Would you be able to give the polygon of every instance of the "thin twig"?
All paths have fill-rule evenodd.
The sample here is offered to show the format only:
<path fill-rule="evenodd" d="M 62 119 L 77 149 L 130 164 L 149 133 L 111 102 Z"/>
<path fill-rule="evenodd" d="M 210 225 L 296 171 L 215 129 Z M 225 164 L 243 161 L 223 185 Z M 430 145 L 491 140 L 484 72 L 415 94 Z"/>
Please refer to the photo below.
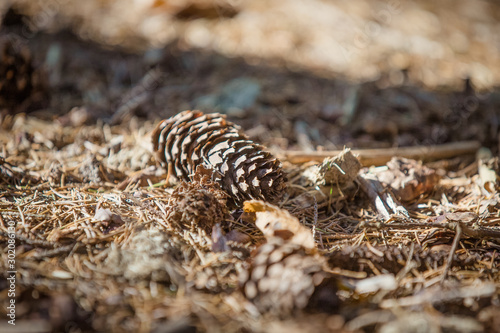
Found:
<path fill-rule="evenodd" d="M 15 237 L 16 241 L 19 241 L 26 244 L 34 246 L 38 246 L 42 247 L 53 248 L 59 245 L 58 243 L 53 243 L 48 241 L 33 239 L 31 239 L 25 236 L 16 233 Z M 0 236 L 9 237 L 9 233 L 5 231 L 0 229 Z"/>
<path fill-rule="evenodd" d="M 48 250 L 42 251 L 33 255 L 31 258 L 35 259 L 40 259 L 52 257 L 57 256 L 61 254 L 68 253 L 72 253 L 74 252 L 84 244 L 78 243 L 74 243 L 76 244 L 71 244 L 63 246 Z"/>
<path fill-rule="evenodd" d="M 454 231 L 459 227 L 464 235 L 474 238 L 491 238 L 500 239 L 500 230 L 493 229 L 484 227 L 475 227 L 473 228 L 461 222 L 449 222 L 445 223 L 437 222 L 417 222 L 410 220 L 412 222 L 404 223 L 385 223 L 381 222 L 371 223 L 363 221 L 359 225 L 360 228 L 375 229 L 379 230 L 382 229 L 399 229 L 408 230 L 416 228 L 437 228 L 446 229 Z"/>
<path fill-rule="evenodd" d="M 462 235 L 462 229 L 459 223 L 456 227 L 456 232 L 449 255 L 447 261 L 443 274 L 441 278 L 441 282 L 439 283 L 443 284 L 446 279 L 447 276 L 452 264 L 454 255 L 457 248 Z"/>

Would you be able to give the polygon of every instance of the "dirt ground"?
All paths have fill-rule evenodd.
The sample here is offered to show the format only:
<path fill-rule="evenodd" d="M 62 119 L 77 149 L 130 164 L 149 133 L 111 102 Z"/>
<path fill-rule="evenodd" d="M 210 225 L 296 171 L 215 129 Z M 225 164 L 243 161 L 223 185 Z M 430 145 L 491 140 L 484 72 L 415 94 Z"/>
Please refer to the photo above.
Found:
<path fill-rule="evenodd" d="M 318 332 L 500 332 L 500 166 L 500 5 L 493 1 L 340 1 L 140 0 L 134 1 L 10 0 L 0 3 L 0 245 L 0 272 L 0 332 Z M 237 204 L 214 183 L 201 178 L 185 183 L 159 164 L 150 136 L 158 121 L 190 109 L 223 113 L 253 140 L 281 159 L 289 185 L 275 207 L 259 203 Z M 345 147 L 354 149 L 362 165 L 339 158 L 322 162 L 324 157 L 337 155 Z M 272 232 L 261 226 L 265 213 L 283 225 Z M 15 305 L 15 326 L 9 323 L 12 299 Z"/>

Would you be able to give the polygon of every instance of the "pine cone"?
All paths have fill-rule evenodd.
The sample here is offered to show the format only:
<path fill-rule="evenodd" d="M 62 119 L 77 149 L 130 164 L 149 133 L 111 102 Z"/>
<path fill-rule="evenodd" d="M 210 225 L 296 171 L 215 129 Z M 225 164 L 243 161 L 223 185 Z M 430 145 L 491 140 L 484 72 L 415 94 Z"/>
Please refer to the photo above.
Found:
<path fill-rule="evenodd" d="M 282 170 L 280 161 L 274 157 L 261 146 L 250 140 L 240 131 L 240 127 L 226 120 L 226 116 L 216 113 L 204 114 L 200 111 L 184 111 L 171 118 L 161 121 L 155 129 L 152 136 L 154 147 L 158 160 L 164 165 L 171 164 L 177 176 L 182 179 L 188 180 L 199 165 L 212 170 L 214 178 L 237 204 L 249 199 L 259 199 L 273 202 L 279 200 L 283 195 L 286 185 L 286 178 Z"/>
<path fill-rule="evenodd" d="M 240 283 L 243 293 L 257 308 L 262 313 L 270 312 L 282 316 L 288 315 L 295 310 L 299 310 L 311 305 L 324 307 L 327 301 L 326 306 L 330 308 L 337 300 L 335 284 L 331 285 L 332 279 L 322 269 L 323 261 L 321 257 L 308 254 L 304 248 L 296 244 L 290 243 L 285 243 L 277 241 L 260 245 L 248 271 L 244 271 L 240 276 Z"/>
<path fill-rule="evenodd" d="M 22 39 L 12 34 L 5 35 L 0 35 L 0 109 L 7 109 L 8 113 L 13 113 L 29 111 L 37 107 L 37 103 L 41 108 L 44 97 L 43 86 L 41 83 L 41 74 L 33 65 L 30 49 Z"/>
<path fill-rule="evenodd" d="M 209 235 L 213 227 L 216 223 L 223 223 L 229 219 L 229 212 L 226 203 L 227 194 L 221 190 L 219 184 L 212 182 L 207 175 L 204 175 L 199 168 L 193 177 L 193 182 L 182 182 L 173 192 L 169 200 L 167 210 L 167 218 L 170 223 L 185 229 L 194 230 L 201 227 Z"/>

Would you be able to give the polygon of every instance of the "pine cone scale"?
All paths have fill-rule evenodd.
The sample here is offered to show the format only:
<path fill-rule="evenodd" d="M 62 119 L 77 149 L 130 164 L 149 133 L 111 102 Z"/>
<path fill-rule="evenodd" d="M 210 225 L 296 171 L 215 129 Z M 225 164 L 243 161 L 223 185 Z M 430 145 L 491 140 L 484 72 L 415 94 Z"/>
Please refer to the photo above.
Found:
<path fill-rule="evenodd" d="M 203 147 L 204 149 L 206 142 L 211 140 L 216 137 L 220 135 L 224 132 L 224 129 L 220 127 L 216 127 L 215 129 L 211 129 L 206 132 L 202 132 L 201 136 L 196 137 L 197 133 L 193 133 L 193 136 L 197 138 L 195 140 L 188 149 L 188 155 L 192 150 L 191 156 L 192 164 L 196 167 L 204 163 Z"/>
<path fill-rule="evenodd" d="M 206 127 L 206 116 L 200 116 L 190 121 L 177 122 L 171 130 L 170 136 L 172 137 L 172 143 L 167 146 L 166 152 L 167 160 L 175 160 L 174 166 L 175 168 L 176 174 L 181 175 L 185 180 L 194 173 L 197 165 L 193 165 L 192 163 L 181 163 L 189 157 L 189 149 L 195 145 L 192 138 L 195 136 L 197 128 L 198 129 L 210 131 L 211 129 Z M 180 158 L 175 159 L 173 158 L 181 154 Z"/>

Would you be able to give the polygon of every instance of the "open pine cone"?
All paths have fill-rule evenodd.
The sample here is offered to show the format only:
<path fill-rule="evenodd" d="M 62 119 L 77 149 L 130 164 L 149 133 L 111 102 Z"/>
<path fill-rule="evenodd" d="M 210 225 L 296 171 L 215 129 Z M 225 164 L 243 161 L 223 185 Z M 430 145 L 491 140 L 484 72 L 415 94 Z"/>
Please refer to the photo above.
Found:
<path fill-rule="evenodd" d="M 253 303 L 261 313 L 270 313 L 282 316 L 290 315 L 293 311 L 308 308 L 328 307 L 329 309 L 337 303 L 336 288 L 335 280 L 322 270 L 323 262 L 322 257 L 310 254 L 300 245 L 277 240 L 261 245 L 258 250 L 249 269 L 240 274 L 240 283 L 244 296 Z"/>
<path fill-rule="evenodd" d="M 216 113 L 204 114 L 200 111 L 184 111 L 171 118 L 161 121 L 155 129 L 152 136 L 154 148 L 158 159 L 164 166 L 171 164 L 177 177 L 186 180 L 190 179 L 197 167 L 201 165 L 213 172 L 213 177 L 237 204 L 249 199 L 259 199 L 273 202 L 279 200 L 282 196 L 286 187 L 286 179 L 279 160 L 274 157 L 261 146 L 250 140 L 240 131 L 240 127 L 226 120 L 226 116 Z"/>
<path fill-rule="evenodd" d="M 44 99 L 44 86 L 42 83 L 42 73 L 35 68 L 30 50 L 26 43 L 19 37 L 13 34 L 0 34 L 0 111 L 5 110 L 9 113 L 26 112 L 41 107 Z"/>
<path fill-rule="evenodd" d="M 213 227 L 216 223 L 220 223 L 224 225 L 229 218 L 229 212 L 226 204 L 227 194 L 221 190 L 219 185 L 210 180 L 208 175 L 202 173 L 205 171 L 200 167 L 193 177 L 193 182 L 181 182 L 178 187 L 174 190 L 169 200 L 167 208 L 167 220 L 174 225 L 185 229 L 194 230 L 201 227 L 207 234 L 211 233 Z"/>

